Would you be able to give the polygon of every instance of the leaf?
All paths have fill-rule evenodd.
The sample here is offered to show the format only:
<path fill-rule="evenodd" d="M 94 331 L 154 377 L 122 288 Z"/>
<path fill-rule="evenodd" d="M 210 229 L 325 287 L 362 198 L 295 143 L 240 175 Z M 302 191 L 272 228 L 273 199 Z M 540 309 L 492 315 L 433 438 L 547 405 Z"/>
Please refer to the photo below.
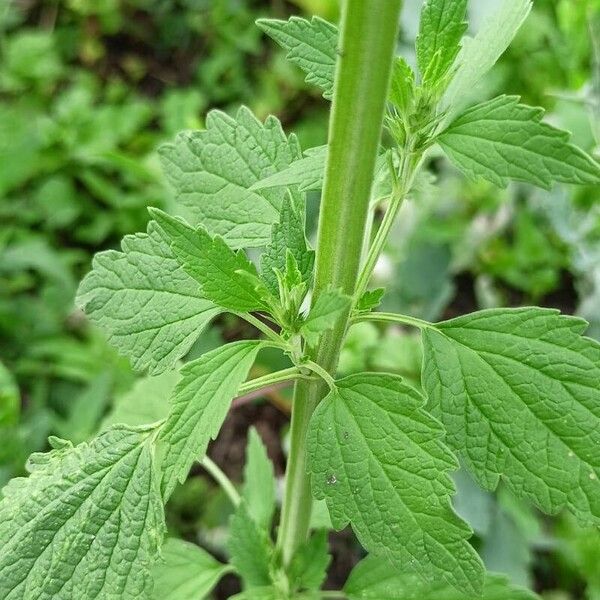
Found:
<path fill-rule="evenodd" d="M 300 328 L 300 332 L 304 337 L 309 345 L 313 345 L 317 343 L 320 335 L 325 331 L 332 328 L 337 320 L 343 313 L 349 309 L 351 299 L 347 296 L 336 290 L 332 290 L 321 293 L 310 310 L 304 322 Z"/>
<path fill-rule="evenodd" d="M 270 568 L 273 555 L 273 547 L 266 531 L 261 527 L 250 517 L 246 504 L 242 502 L 230 520 L 229 537 L 227 547 L 230 557 L 230 561 L 242 578 L 245 588 L 268 586 L 273 583 L 270 573 Z"/>
<path fill-rule="evenodd" d="M 306 82 L 319 87 L 323 90 L 323 96 L 330 100 L 333 95 L 334 76 L 337 57 L 338 31 L 336 26 L 314 15 L 310 21 L 293 15 L 289 20 L 260 19 L 256 21 L 257 26 L 261 29 L 287 51 L 286 59 L 307 73 Z"/>
<path fill-rule="evenodd" d="M 306 151 L 304 157 L 300 158 L 293 162 L 286 168 L 263 179 L 255 183 L 251 188 L 259 190 L 264 189 L 283 186 L 297 186 L 300 192 L 321 190 L 323 186 L 326 162 L 327 158 L 327 146 L 319 146 Z"/>
<path fill-rule="evenodd" d="M 334 528 L 341 529 L 350 521 L 362 545 L 371 552 L 387 556 L 399 569 L 415 571 L 424 578 L 441 577 L 467 594 L 477 594 L 481 589 L 483 574 L 481 562 L 467 540 L 471 533 L 470 529 L 454 512 L 449 501 L 455 490 L 447 471 L 457 469 L 457 461 L 443 442 L 444 432 L 442 425 L 423 410 L 423 398 L 396 375 L 361 373 L 336 381 L 336 388 L 318 406 L 312 418 L 308 436 L 308 459 L 314 493 L 317 499 L 326 499 Z"/>
<path fill-rule="evenodd" d="M 323 529 L 316 532 L 305 542 L 299 547 L 293 557 L 288 570 L 288 578 L 292 589 L 296 591 L 307 590 L 318 590 L 324 582 L 331 559 L 328 550 L 328 538 L 327 531 Z"/>
<path fill-rule="evenodd" d="M 424 582 L 415 575 L 397 572 L 387 560 L 373 555 L 369 555 L 355 566 L 344 587 L 344 591 L 350 600 L 464 600 L 464 593 L 441 582 Z M 483 589 L 481 600 L 534 600 L 538 597 L 528 590 L 510 584 L 503 575 L 487 574 Z"/>
<path fill-rule="evenodd" d="M 422 8 L 419 34 L 416 40 L 416 47 L 418 66 L 427 86 L 433 86 L 447 73 L 452 66 L 459 52 L 461 40 L 467 29 L 466 14 L 467 0 L 426 0 Z"/>
<path fill-rule="evenodd" d="M 201 223 L 213 235 L 222 235 L 231 247 L 253 247 L 268 244 L 272 224 L 277 221 L 279 211 L 285 192 L 283 188 L 271 190 L 250 191 L 251 185 L 283 169 L 302 156 L 295 136 L 286 137 L 278 120 L 270 115 L 263 124 L 245 107 L 241 107 L 234 118 L 219 111 L 208 112 L 205 131 L 184 132 L 178 135 L 174 143 L 162 146 L 159 150 L 165 174 L 176 191 L 177 199 L 187 206 L 196 219 L 195 223 Z"/>
<path fill-rule="evenodd" d="M 290 197 L 287 197 L 282 206 L 279 222 L 273 225 L 270 243 L 261 257 L 261 268 L 262 278 L 271 292 L 277 296 L 279 295 L 279 286 L 275 268 L 284 273 L 286 270 L 286 252 L 290 251 L 296 262 L 302 276 L 303 281 L 310 281 L 314 264 L 314 250 L 309 250 L 304 229 L 304 219 Z"/>
<path fill-rule="evenodd" d="M 105 429 L 115 424 L 123 424 L 131 426 L 148 425 L 165 419 L 169 411 L 169 400 L 175 388 L 181 377 L 179 369 L 165 372 L 158 376 L 141 378 L 136 381 L 131 389 L 121 396 L 117 397 L 111 410 L 102 423 L 101 429 Z"/>
<path fill-rule="evenodd" d="M 467 37 L 463 38 L 461 51 L 457 60 L 457 70 L 442 100 L 441 109 L 448 110 L 448 118 L 452 118 L 463 106 L 462 100 L 470 95 L 480 81 L 495 64 L 508 47 L 528 15 L 532 7 L 532 0 L 504 0 L 499 8 L 487 18 L 474 38 Z"/>
<path fill-rule="evenodd" d="M 577 318 L 565 316 L 554 310 L 538 308 L 485 310 L 438 324 L 424 332 L 424 360 L 423 383 L 432 407 L 446 426 L 448 444 L 464 457 L 465 465 L 487 490 L 495 489 L 502 477 L 517 496 L 529 499 L 545 512 L 554 514 L 566 506 L 583 522 L 600 523 L 600 387 L 600 344 L 582 336 L 587 322 Z"/>
<path fill-rule="evenodd" d="M 17 423 L 20 410 L 21 401 L 18 387 L 11 374 L 1 361 L 0 364 L 0 428 L 13 426 Z"/>
<path fill-rule="evenodd" d="M 275 490 L 275 477 L 272 463 L 269 458 L 260 436 L 253 426 L 248 430 L 248 441 L 246 451 L 246 461 L 244 469 L 244 484 L 242 492 L 242 496 L 246 502 L 249 515 L 262 527 L 266 530 L 270 529 L 272 520 L 276 505 Z"/>
<path fill-rule="evenodd" d="M 149 571 L 164 531 L 163 510 L 155 469 L 150 429 L 115 427 L 103 433 L 90 442 L 74 447 L 68 442 L 55 438 L 51 440 L 55 449 L 48 453 L 32 455 L 28 463 L 29 477 L 13 479 L 3 490 L 3 497 L 0 503 L 0 597 L 11 600 L 45 598 L 56 600 L 89 599 L 133 599 L 142 597 L 150 592 L 151 582 Z"/>
<path fill-rule="evenodd" d="M 168 239 L 155 222 L 149 222 L 146 234 L 128 235 L 121 242 L 123 252 L 109 251 L 95 255 L 92 271 L 83 279 L 78 291 L 76 303 L 84 309 L 90 320 L 104 331 L 110 343 L 131 360 L 133 367 L 138 370 L 148 369 L 152 374 L 158 374 L 172 367 L 190 348 L 204 328 L 222 310 L 201 295 L 197 284 L 179 265 L 169 246 Z"/>
<path fill-rule="evenodd" d="M 400 112 L 400 114 L 406 117 L 411 113 L 414 97 L 415 76 L 413 71 L 404 58 L 400 57 L 395 57 L 393 64 L 391 79 L 389 96 L 390 100 Z"/>
<path fill-rule="evenodd" d="M 377 288 L 373 290 L 367 290 L 358 301 L 356 308 L 359 311 L 371 311 L 379 306 L 383 297 L 385 293 L 385 288 Z"/>
<path fill-rule="evenodd" d="M 281 591 L 275 587 L 267 586 L 261 587 L 254 587 L 249 591 L 237 594 L 230 599 L 232 600 L 282 600 Z"/>
<path fill-rule="evenodd" d="M 169 538 L 165 543 L 162 549 L 162 555 L 163 561 L 156 564 L 152 571 L 154 581 L 153 600 L 202 600 L 208 596 L 214 587 L 223 576 L 232 571 L 231 567 L 221 563 L 197 545 L 175 538 Z"/>
<path fill-rule="evenodd" d="M 150 209 L 151 213 L 169 241 L 173 252 L 182 268 L 200 284 L 203 296 L 222 307 L 233 311 L 248 312 L 255 310 L 264 310 L 268 308 L 253 282 L 240 274 L 240 271 L 258 278 L 256 267 L 248 259 L 243 251 L 233 251 L 220 236 L 211 237 L 203 227 L 193 228 L 179 218 L 173 217 L 157 209 Z"/>
<path fill-rule="evenodd" d="M 570 134 L 541 121 L 545 110 L 519 104 L 519 96 L 501 96 L 494 99 L 472 107 L 459 116 L 438 138 L 438 142 L 455 165 L 471 177 L 480 176 L 501 187 L 506 187 L 510 179 L 524 181 L 549 189 L 553 182 L 580 184 L 595 184 L 600 182 L 600 165 L 580 149 L 569 143 Z"/>
<path fill-rule="evenodd" d="M 161 428 L 159 440 L 165 445 L 161 467 L 163 474 L 162 486 L 164 498 L 168 498 L 178 482 L 183 483 L 193 463 L 203 457 L 210 439 L 214 439 L 218 433 L 228 411 L 230 403 L 247 377 L 249 371 L 262 344 L 258 340 L 235 342 L 219 347 L 188 363 L 181 370 L 181 380 L 176 386 L 171 399 L 171 408 L 166 422 Z"/>

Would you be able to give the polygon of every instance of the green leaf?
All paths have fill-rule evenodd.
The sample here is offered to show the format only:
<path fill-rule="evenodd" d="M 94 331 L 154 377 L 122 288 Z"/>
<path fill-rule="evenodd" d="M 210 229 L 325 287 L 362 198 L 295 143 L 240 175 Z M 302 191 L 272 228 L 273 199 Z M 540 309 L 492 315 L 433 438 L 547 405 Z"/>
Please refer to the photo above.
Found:
<path fill-rule="evenodd" d="M 273 557 L 273 547 L 266 530 L 261 527 L 250 517 L 246 504 L 242 502 L 230 520 L 229 537 L 227 546 L 230 557 L 230 561 L 242 578 L 245 588 L 268 586 L 273 583 L 271 576 L 271 564 Z"/>
<path fill-rule="evenodd" d="M 250 189 L 264 189 L 283 186 L 297 186 L 300 192 L 321 190 L 323 186 L 326 160 L 327 158 L 327 146 L 320 146 L 305 151 L 305 156 L 296 160 L 286 168 L 255 183 Z"/>
<path fill-rule="evenodd" d="M 163 511 L 155 468 L 151 439 L 152 429 L 116 427 L 105 432 L 90 442 L 74 447 L 68 442 L 55 438 L 51 441 L 55 449 L 48 453 L 32 455 L 28 463 L 29 477 L 13 479 L 3 490 L 3 497 L 0 503 L 0 597 L 13 600 L 36 598 L 51 598 L 56 600 L 89 599 L 137 599 L 149 593 L 151 588 L 150 569 L 164 532 Z"/>
<path fill-rule="evenodd" d="M 458 68 L 452 80 L 442 101 L 442 110 L 448 110 L 448 118 L 452 118 L 461 109 L 464 99 L 469 97 L 480 81 L 495 64 L 508 47 L 528 15 L 532 7 L 532 0 L 504 0 L 499 8 L 488 17 L 474 38 L 467 37 L 463 38 L 461 51 L 457 60 Z"/>
<path fill-rule="evenodd" d="M 250 262 L 243 251 L 233 251 L 220 236 L 213 237 L 201 226 L 195 229 L 179 218 L 173 217 L 157 209 L 150 209 L 151 213 L 169 241 L 173 252 L 178 262 L 185 271 L 200 284 L 202 295 L 216 304 L 233 311 L 248 312 L 268 309 L 253 281 L 243 276 L 240 272 L 246 273 L 254 277 L 259 277 L 255 265 Z"/>
<path fill-rule="evenodd" d="M 424 332 L 424 360 L 423 383 L 433 409 L 446 426 L 448 444 L 464 456 L 465 464 L 485 489 L 494 490 L 502 477 L 517 496 L 527 498 L 548 513 L 555 513 L 566 506 L 583 522 L 600 523 L 600 452 L 600 344 L 582 335 L 588 325 L 582 319 L 560 315 L 558 311 L 539 308 L 486 310 L 438 324 Z"/>
<path fill-rule="evenodd" d="M 394 60 L 390 86 L 390 99 L 402 116 L 407 116 L 411 113 L 414 99 L 414 94 L 415 78 L 414 73 L 404 58 L 397 56 Z"/>
<path fill-rule="evenodd" d="M 263 586 L 262 588 L 254 587 L 249 591 L 237 594 L 230 599 L 232 600 L 282 600 L 281 591 L 275 587 L 269 586 Z"/>
<path fill-rule="evenodd" d="M 282 205 L 279 222 L 273 225 L 271 240 L 261 257 L 261 268 L 262 278 L 271 292 L 279 296 L 279 286 L 275 268 L 284 274 L 286 270 L 286 256 L 288 249 L 294 258 L 302 276 L 302 281 L 308 282 L 311 278 L 314 262 L 314 251 L 309 250 L 305 234 L 303 216 L 289 196 Z"/>
<path fill-rule="evenodd" d="M 175 388 L 181 377 L 179 370 L 171 370 L 154 377 L 150 376 L 138 379 L 130 390 L 116 399 L 111 410 L 102 423 L 101 429 L 105 429 L 115 424 L 123 424 L 133 426 L 146 425 L 158 422 L 167 417 L 169 410 L 169 400 Z"/>
<path fill-rule="evenodd" d="M 367 290 L 358 301 L 356 308 L 359 311 L 371 311 L 379 306 L 383 297 L 385 293 L 385 288 L 377 288 L 373 290 Z"/>
<path fill-rule="evenodd" d="M 322 293 L 316 300 L 309 312 L 300 328 L 300 332 L 306 340 L 309 345 L 313 345 L 318 342 L 319 336 L 325 331 L 332 328 L 339 317 L 349 308 L 351 300 L 349 297 L 336 290 L 330 290 Z"/>
<path fill-rule="evenodd" d="M 426 0 L 421 12 L 420 27 L 416 42 L 416 48 L 418 65 L 426 86 L 434 86 L 451 68 L 459 52 L 461 40 L 467 29 L 466 14 L 467 0 Z"/>
<path fill-rule="evenodd" d="M 263 125 L 246 107 L 242 107 L 233 118 L 220 111 L 212 111 L 207 115 L 206 130 L 180 133 L 174 143 L 162 146 L 159 151 L 166 176 L 174 187 L 179 201 L 186 205 L 199 223 L 206 227 L 209 233 L 222 235 L 232 248 L 266 245 L 270 239 L 271 225 L 276 221 L 285 192 L 284 188 L 255 191 L 248 190 L 253 184 L 283 169 L 302 156 L 295 136 L 286 137 L 278 120 L 270 115 Z"/>
<path fill-rule="evenodd" d="M 331 561 L 331 557 L 328 551 L 328 535 L 326 530 L 318 530 L 310 538 L 299 547 L 293 557 L 288 570 L 288 578 L 292 589 L 296 591 L 307 590 L 318 590 L 321 586 L 326 578 L 328 566 Z"/>
<path fill-rule="evenodd" d="M 8 426 L 14 426 L 17 422 L 20 411 L 20 406 L 21 402 L 19 390 L 16 383 L 7 368 L 0 361 L 0 428 Z"/>
<path fill-rule="evenodd" d="M 246 502 L 249 515 L 262 527 L 266 530 L 270 529 L 272 520 L 276 505 L 275 490 L 275 477 L 272 463 L 267 454 L 266 449 L 256 429 L 252 426 L 248 432 L 248 441 L 246 451 L 246 461 L 244 469 L 244 485 L 242 491 L 242 496 Z"/>
<path fill-rule="evenodd" d="M 169 415 L 160 432 L 160 439 L 165 445 L 161 467 L 163 474 L 162 487 L 165 498 L 169 497 L 178 482 L 184 482 L 194 461 L 199 460 L 204 456 L 209 441 L 216 437 L 228 411 L 232 400 L 247 377 L 249 371 L 262 344 L 256 340 L 230 343 L 208 352 L 199 358 L 186 364 L 181 370 L 181 380 L 176 386 L 172 396 Z"/>
<path fill-rule="evenodd" d="M 307 73 L 306 82 L 320 87 L 323 91 L 323 96 L 327 99 L 331 99 L 333 94 L 334 75 L 337 58 L 338 31 L 336 26 L 316 16 L 312 17 L 311 21 L 299 17 L 293 16 L 287 21 L 268 19 L 257 19 L 257 25 L 261 29 L 287 51 L 286 58 Z"/>
<path fill-rule="evenodd" d="M 202 600 L 208 596 L 214 587 L 223 576 L 232 571 L 231 567 L 221 563 L 197 545 L 175 538 L 169 538 L 165 543 L 161 552 L 163 561 L 156 564 L 152 571 L 154 581 L 153 600 Z"/>
<path fill-rule="evenodd" d="M 423 397 L 395 375 L 363 373 L 338 380 L 336 387 L 318 406 L 312 418 L 308 436 L 308 457 L 314 495 L 319 499 L 326 499 L 334 528 L 341 529 L 350 521 L 362 545 L 371 552 L 388 556 L 398 568 L 415 572 L 427 579 L 434 577 L 442 578 L 467 594 L 478 594 L 483 580 L 483 570 L 479 558 L 467 540 L 471 534 L 469 527 L 452 510 L 450 499 L 455 490 L 447 471 L 457 469 L 457 461 L 443 442 L 444 428 L 423 409 Z"/>
<path fill-rule="evenodd" d="M 600 165 L 580 149 L 569 143 L 570 134 L 541 121 L 545 110 L 519 104 L 519 96 L 502 96 L 472 107 L 459 116 L 438 138 L 438 142 L 455 165 L 471 177 L 480 176 L 501 187 L 506 187 L 510 179 L 528 182 L 549 190 L 553 182 L 580 184 L 595 184 L 600 182 Z"/>
<path fill-rule="evenodd" d="M 356 565 L 349 577 L 344 587 L 344 591 L 350 600 L 464 600 L 464 593 L 441 582 L 424 582 L 415 575 L 398 572 L 386 559 L 370 555 Z M 528 590 L 510 584 L 503 575 L 487 574 L 483 588 L 482 600 L 534 600 L 538 597 Z"/>
<path fill-rule="evenodd" d="M 168 240 L 155 222 L 149 222 L 146 234 L 128 235 L 121 242 L 123 252 L 109 251 L 95 255 L 92 271 L 82 280 L 75 302 L 84 309 L 90 320 L 104 331 L 110 343 L 131 360 L 133 367 L 138 370 L 148 369 L 155 375 L 170 368 L 187 352 L 204 328 L 222 310 L 201 295 L 196 282 L 181 268 L 169 246 Z"/>

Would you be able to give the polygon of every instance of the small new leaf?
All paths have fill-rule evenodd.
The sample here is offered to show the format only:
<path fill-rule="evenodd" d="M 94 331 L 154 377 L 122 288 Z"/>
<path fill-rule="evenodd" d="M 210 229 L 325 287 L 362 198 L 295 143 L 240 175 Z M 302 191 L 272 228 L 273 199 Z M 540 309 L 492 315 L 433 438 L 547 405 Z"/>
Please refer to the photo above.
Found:
<path fill-rule="evenodd" d="M 327 99 L 332 99 L 336 60 L 337 58 L 338 32 L 336 26 L 316 16 L 309 21 L 299 17 L 293 16 L 287 21 L 268 19 L 259 19 L 256 25 L 287 51 L 286 58 L 307 73 L 306 82 L 320 87 L 323 91 L 323 96 Z"/>
<path fill-rule="evenodd" d="M 184 481 L 194 461 L 199 460 L 204 456 L 209 440 L 215 438 L 224 420 L 232 400 L 245 380 L 257 354 L 261 347 L 261 343 L 257 341 L 241 341 L 225 345 L 205 354 L 198 359 L 187 363 L 181 370 L 182 378 L 173 393 L 169 415 L 160 432 L 160 439 L 164 445 L 164 454 L 161 466 L 163 474 L 162 488 L 164 497 L 168 498 L 178 482 Z"/>
<path fill-rule="evenodd" d="M 306 590 L 318 590 L 325 580 L 331 557 L 328 552 L 328 536 L 326 530 L 319 530 L 312 534 L 312 536 L 298 548 L 292 560 L 288 570 L 288 579 L 291 587 L 295 592 Z"/>
<path fill-rule="evenodd" d="M 424 582 L 415 575 L 399 572 L 384 558 L 369 555 L 355 566 L 344 587 L 344 591 L 349 600 L 464 600 L 464 593 L 442 582 Z M 513 585 L 503 576 L 491 574 L 487 574 L 483 588 L 481 600 L 540 600 L 535 594 L 523 588 Z"/>
<path fill-rule="evenodd" d="M 266 530 L 261 527 L 250 517 L 246 504 L 242 502 L 230 520 L 229 537 L 227 547 L 230 557 L 230 561 L 243 580 L 245 588 L 258 588 L 271 585 L 273 583 L 271 575 L 271 565 L 273 557 L 273 547 Z"/>
<path fill-rule="evenodd" d="M 472 107 L 459 116 L 438 138 L 439 143 L 453 163 L 471 177 L 480 176 L 501 187 L 505 187 L 511 179 L 523 181 L 548 189 L 556 182 L 579 184 L 595 184 L 600 182 L 600 165 L 580 149 L 569 143 L 570 134 L 541 121 L 545 110 L 519 104 L 519 96 L 502 96 Z"/>
<path fill-rule="evenodd" d="M 261 258 L 261 270 L 262 278 L 273 295 L 279 295 L 279 284 L 275 270 L 278 269 L 281 273 L 285 273 L 287 251 L 291 253 L 295 260 L 304 282 L 310 282 L 314 263 L 314 251 L 309 249 L 305 234 L 303 217 L 295 203 L 288 196 L 282 205 L 279 222 L 273 225 L 271 240 Z"/>
<path fill-rule="evenodd" d="M 150 570 L 164 532 L 163 512 L 150 437 L 152 430 L 119 426 L 108 430 L 90 442 L 75 447 L 63 440 L 51 440 L 55 449 L 48 453 L 31 455 L 28 466 L 30 477 L 13 479 L 3 490 L 0 505 L 0 597 L 15 600 L 28 600 L 32 598 L 50 598 L 58 600 L 123 598 L 133 600 L 149 594 L 152 586 Z"/>
<path fill-rule="evenodd" d="M 300 327 L 300 332 L 310 346 L 317 343 L 320 336 L 323 332 L 333 327 L 340 316 L 349 309 L 351 299 L 347 296 L 336 290 L 331 290 L 322 293 L 317 299 Z"/>
<path fill-rule="evenodd" d="M 395 106 L 401 116 L 406 117 L 411 114 L 413 108 L 415 79 L 414 73 L 403 57 L 396 57 L 393 64 L 393 68 L 391 78 L 389 100 Z"/>
<path fill-rule="evenodd" d="M 108 251 L 95 255 L 92 271 L 83 279 L 78 291 L 76 303 L 84 309 L 90 320 L 104 331 L 110 343 L 131 360 L 133 367 L 138 370 L 148 369 L 155 375 L 171 367 L 187 352 L 209 321 L 222 311 L 201 294 L 197 284 L 179 264 L 164 233 L 154 222 L 150 222 L 146 234 L 128 235 L 122 241 L 122 252 Z"/>
<path fill-rule="evenodd" d="M 475 551 L 469 544 L 470 529 L 453 511 L 449 500 L 455 489 L 447 471 L 457 469 L 458 463 L 443 441 L 444 428 L 423 409 L 423 398 L 397 376 L 371 373 L 362 373 L 336 381 L 336 388 L 318 406 L 311 420 L 308 438 L 308 457 L 313 490 L 317 499 L 326 499 L 334 528 L 341 529 L 350 522 L 363 546 L 371 552 L 388 556 L 399 569 L 416 572 L 427 579 L 435 577 L 445 580 L 467 594 L 479 594 L 483 581 L 483 567 Z"/>
<path fill-rule="evenodd" d="M 161 551 L 162 560 L 155 565 L 152 571 L 154 581 L 153 600 L 204 600 L 223 576 L 233 570 L 230 566 L 220 563 L 208 553 L 198 546 L 180 539 L 170 538 L 165 543 Z"/>
<path fill-rule="evenodd" d="M 286 137 L 278 120 L 270 115 L 263 125 L 247 107 L 241 107 L 234 119 L 221 111 L 209 111 L 206 120 L 206 130 L 180 133 L 174 143 L 162 146 L 159 151 L 166 176 L 175 189 L 178 200 L 187 206 L 196 219 L 195 223 L 202 223 L 210 233 L 223 236 L 232 248 L 263 246 L 269 242 L 272 223 L 277 221 L 280 206 L 285 194 L 285 189 L 249 190 L 254 183 L 282 170 L 301 157 L 300 147 L 295 136 Z"/>
<path fill-rule="evenodd" d="M 268 456 L 264 445 L 255 427 L 250 427 L 248 434 L 248 441 L 246 451 L 246 461 L 244 469 L 244 483 L 242 491 L 242 496 L 246 503 L 248 512 L 258 525 L 266 530 L 270 529 L 273 516 L 276 507 L 275 488 L 275 479 L 273 465 Z"/>
<path fill-rule="evenodd" d="M 185 271 L 200 284 L 202 295 L 216 304 L 233 311 L 248 312 L 256 310 L 268 310 L 268 306 L 265 302 L 255 283 L 258 273 L 253 263 L 249 261 L 243 251 L 233 251 L 220 236 L 213 237 L 201 226 L 195 230 L 181 219 L 173 217 L 157 209 L 150 209 L 151 213 L 169 241 L 173 252 L 178 262 Z M 247 273 L 250 277 L 244 277 L 242 273 Z"/>
<path fill-rule="evenodd" d="M 367 290 L 362 296 L 359 300 L 356 306 L 356 310 L 360 312 L 369 312 L 373 310 L 379 306 L 383 297 L 385 293 L 385 288 L 378 288 L 373 290 Z"/>
<path fill-rule="evenodd" d="M 416 48 L 418 65 L 426 86 L 434 86 L 451 69 L 460 49 L 460 42 L 467 28 L 466 16 L 467 0 L 426 0 L 421 13 L 420 30 L 416 42 Z"/>
<path fill-rule="evenodd" d="M 560 315 L 558 311 L 539 308 L 487 310 L 444 322 L 424 332 L 424 359 L 423 386 L 429 397 L 432 408 L 446 426 L 448 444 L 463 456 L 466 465 L 485 489 L 494 490 L 502 477 L 516 494 L 533 502 L 545 512 L 553 514 L 566 506 L 584 523 L 600 523 L 600 390 L 600 344 L 582 335 L 587 325 L 582 319 Z"/>

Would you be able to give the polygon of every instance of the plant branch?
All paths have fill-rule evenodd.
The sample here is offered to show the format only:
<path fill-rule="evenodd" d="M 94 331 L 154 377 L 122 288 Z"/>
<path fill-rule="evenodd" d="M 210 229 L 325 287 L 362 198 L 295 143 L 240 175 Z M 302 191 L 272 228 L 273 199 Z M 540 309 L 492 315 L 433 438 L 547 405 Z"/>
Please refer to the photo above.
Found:
<path fill-rule="evenodd" d="M 207 456 L 206 456 L 199 462 L 202 466 L 213 478 L 219 485 L 229 498 L 232 504 L 236 507 L 240 504 L 241 498 L 235 487 L 231 481 L 219 467 L 218 465 Z"/>
<path fill-rule="evenodd" d="M 370 196 L 400 16 L 401 0 L 345 0 L 343 7 L 339 56 L 336 73 L 330 122 L 327 165 L 319 221 L 315 279 L 313 302 L 330 286 L 349 295 L 354 295 L 367 223 Z M 306 437 L 311 417 L 318 403 L 329 391 L 323 380 L 313 383 L 297 382 L 294 397 L 284 499 L 277 543 L 284 568 L 288 566 L 296 550 L 307 538 L 313 501 L 307 472 Z M 348 326 L 350 309 L 338 319 L 333 328 L 322 335 L 318 349 L 309 358 L 334 377 L 342 343 Z"/>
<path fill-rule="evenodd" d="M 426 321 L 405 315 L 392 313 L 374 312 L 361 315 L 357 315 L 352 318 L 352 322 L 360 322 L 369 321 L 394 323 L 412 326 L 422 329 L 436 329 L 435 325 Z"/>

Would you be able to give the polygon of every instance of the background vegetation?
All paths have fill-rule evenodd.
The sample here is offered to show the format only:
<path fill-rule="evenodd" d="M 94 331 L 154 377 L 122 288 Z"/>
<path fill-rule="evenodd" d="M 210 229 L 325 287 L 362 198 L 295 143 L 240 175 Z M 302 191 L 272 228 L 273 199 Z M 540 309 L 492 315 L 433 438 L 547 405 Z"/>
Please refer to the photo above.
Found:
<path fill-rule="evenodd" d="M 272 112 L 301 137 L 303 148 L 325 143 L 328 106 L 253 24 L 256 17 L 314 13 L 335 21 L 338 9 L 336 0 L 6 0 L 0 4 L 0 485 L 22 472 L 27 454 L 44 448 L 48 434 L 83 442 L 132 398 L 141 404 L 160 401 L 158 384 L 141 380 L 72 306 L 76 286 L 97 250 L 116 247 L 123 235 L 145 229 L 148 204 L 177 211 L 158 165 L 156 147 L 182 129 L 201 128 L 207 108 L 233 109 L 247 103 L 261 118 Z M 501 193 L 488 184 L 467 182 L 441 158 L 432 157 L 432 180 L 420 180 L 416 196 L 404 209 L 376 277 L 389 286 L 385 308 L 432 320 L 486 307 L 537 303 L 582 315 L 590 321 L 590 335 L 600 339 L 600 190 L 559 187 L 548 193 L 518 184 Z M 499 90 L 523 94 L 526 103 L 547 106 L 552 121 L 573 132 L 575 142 L 593 153 L 600 145 L 600 0 L 536 0 L 534 10 L 512 47 L 485 83 L 490 95 Z M 475 541 L 488 567 L 541 591 L 548 600 L 600 599 L 600 532 L 578 528 L 567 515 L 546 519 L 502 489 L 495 495 L 484 493 L 459 471 L 457 508 L 477 529 Z M 275 388 L 264 398 L 239 398 L 210 454 L 234 480 L 241 480 L 247 428 L 253 424 L 262 435 L 280 476 L 284 468 L 289 390 Z M 230 507 L 200 468 L 176 493 L 168 511 L 170 529 L 220 554 Z M 419 385 L 419 343 L 400 328 L 383 331 L 367 323 L 352 329 L 341 360 L 345 373 L 371 368 L 399 372 Z M 221 342 L 250 336 L 248 326 L 230 318 L 218 320 L 191 351 L 191 357 Z M 335 555 L 329 582 L 338 587 L 361 551 L 344 532 L 331 537 Z M 410 59 L 422 0 L 406 0 L 399 51 Z M 471 19 L 474 27 L 497 0 L 472 0 Z M 218 588 L 219 597 L 228 597 L 238 584 L 230 577 Z M 265 355 L 263 369 L 275 368 Z M 318 198 L 312 199 L 311 212 L 317 211 Z"/>

